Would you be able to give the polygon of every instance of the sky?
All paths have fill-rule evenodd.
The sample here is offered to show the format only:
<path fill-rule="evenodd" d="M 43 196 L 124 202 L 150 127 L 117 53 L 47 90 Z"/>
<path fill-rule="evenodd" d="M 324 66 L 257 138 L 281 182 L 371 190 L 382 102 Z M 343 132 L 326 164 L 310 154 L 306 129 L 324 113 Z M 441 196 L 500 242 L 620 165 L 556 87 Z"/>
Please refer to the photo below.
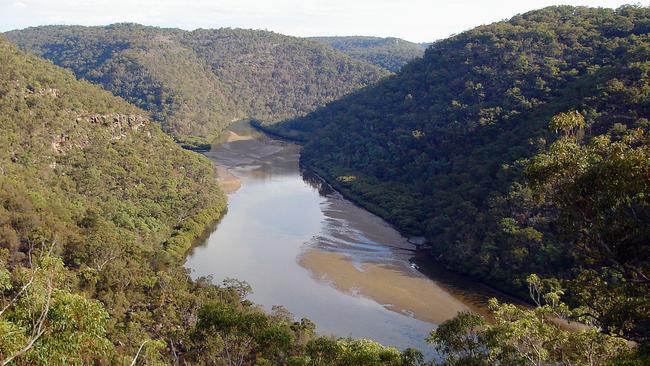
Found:
<path fill-rule="evenodd" d="M 119 22 L 135 22 L 140 24 L 188 29 L 231 27 L 253 29 L 264 29 L 293 36 L 346 35 L 393 36 L 416 42 L 428 42 L 467 30 L 479 25 L 506 19 L 516 14 L 552 5 L 582 5 L 614 8 L 632 1 L 602 0 L 557 1 L 549 0 L 382 0 L 150 0 L 0 0 L 0 32 L 32 26 L 55 24 L 104 25 Z M 645 0 L 641 4 L 648 6 L 649 2 Z"/>

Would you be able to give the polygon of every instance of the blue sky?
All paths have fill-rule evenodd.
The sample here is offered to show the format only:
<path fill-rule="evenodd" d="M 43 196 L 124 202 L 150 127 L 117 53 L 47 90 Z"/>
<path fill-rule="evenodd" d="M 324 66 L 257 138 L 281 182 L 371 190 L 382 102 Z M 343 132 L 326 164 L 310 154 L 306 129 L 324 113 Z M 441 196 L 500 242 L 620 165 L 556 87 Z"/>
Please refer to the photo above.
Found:
<path fill-rule="evenodd" d="M 232 27 L 273 30 L 280 33 L 298 36 L 329 35 L 357 35 L 394 36 L 417 42 L 428 42 L 470 29 L 475 26 L 501 20 L 526 11 L 557 4 L 617 7 L 631 1 L 601 0 L 564 1 L 542 0 L 482 0 L 457 0 L 453 1 L 417 0 L 329 0 L 322 1 L 302 0 L 95 0 L 0 0 L 0 31 L 50 24 L 103 25 L 118 22 L 135 22 L 143 24 L 187 29 Z"/>

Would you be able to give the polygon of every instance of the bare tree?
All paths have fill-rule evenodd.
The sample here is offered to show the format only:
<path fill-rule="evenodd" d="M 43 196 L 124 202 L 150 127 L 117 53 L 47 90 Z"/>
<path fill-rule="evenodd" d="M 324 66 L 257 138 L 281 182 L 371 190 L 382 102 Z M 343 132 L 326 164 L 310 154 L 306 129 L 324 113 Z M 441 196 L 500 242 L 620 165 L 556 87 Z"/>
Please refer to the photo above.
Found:
<path fill-rule="evenodd" d="M 12 353 L 0 361 L 0 366 L 7 365 L 30 350 L 45 332 L 48 329 L 46 325 L 52 301 L 52 296 L 55 286 L 55 281 L 56 271 L 52 270 L 46 275 L 45 282 L 45 298 L 38 315 L 33 318 L 32 329 L 30 335 L 24 345 L 18 350 Z M 3 307 L 0 311 L 0 318 L 4 315 L 6 311 L 17 303 L 21 297 L 25 295 L 29 288 L 33 286 L 38 274 L 43 272 L 43 268 L 39 266 L 34 266 L 32 259 L 32 248 L 30 248 L 28 255 L 28 260 L 31 271 L 29 279 L 11 299 Z M 42 250 L 39 256 L 39 262 L 46 257 L 49 257 L 56 242 L 55 240 L 49 248 L 46 248 L 45 244 L 41 242 Z"/>

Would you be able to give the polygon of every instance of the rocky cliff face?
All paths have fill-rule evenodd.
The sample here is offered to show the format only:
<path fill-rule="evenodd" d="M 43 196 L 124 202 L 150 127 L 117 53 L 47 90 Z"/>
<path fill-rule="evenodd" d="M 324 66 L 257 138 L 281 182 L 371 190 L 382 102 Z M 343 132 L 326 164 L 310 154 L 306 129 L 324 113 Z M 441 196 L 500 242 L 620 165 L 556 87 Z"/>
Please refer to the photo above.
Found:
<path fill-rule="evenodd" d="M 145 130 L 151 121 L 140 115 L 128 115 L 116 113 L 102 115 L 96 114 L 85 117 L 79 117 L 75 119 L 75 122 L 68 131 L 58 134 L 52 141 L 52 150 L 57 154 L 63 154 L 72 149 L 77 148 L 82 149 L 89 145 L 90 139 L 88 134 L 84 133 L 82 126 L 93 128 L 101 127 L 106 130 L 106 134 L 110 141 L 115 141 L 124 138 L 129 134 L 135 132 L 144 131 L 144 137 L 151 139 L 152 135 L 151 131 Z"/>

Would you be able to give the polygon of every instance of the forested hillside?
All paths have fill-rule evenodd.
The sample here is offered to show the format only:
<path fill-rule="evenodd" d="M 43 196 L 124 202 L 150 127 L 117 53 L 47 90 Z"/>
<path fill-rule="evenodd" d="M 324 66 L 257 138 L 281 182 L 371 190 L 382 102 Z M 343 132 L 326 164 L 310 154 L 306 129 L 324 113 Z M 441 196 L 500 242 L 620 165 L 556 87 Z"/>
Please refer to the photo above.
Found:
<path fill-rule="evenodd" d="M 20 51 L 0 36 L 0 365 L 212 364 L 379 365 L 414 365 L 418 352 L 403 353 L 368 340 L 341 340 L 315 336 L 313 323 L 305 319 L 297 321 L 279 306 L 270 315 L 245 299 L 251 287 L 235 280 L 225 280 L 222 286 L 214 286 L 208 278 L 191 281 L 183 265 L 185 254 L 196 239 L 225 212 L 225 198 L 215 183 L 213 165 L 201 155 L 181 149 L 142 110 L 48 62 Z"/>
<path fill-rule="evenodd" d="M 310 37 L 311 40 L 328 45 L 348 55 L 353 58 L 367 62 L 389 70 L 395 72 L 399 71 L 400 68 L 410 61 L 423 55 L 426 46 L 410 42 L 397 38 L 388 38 L 355 36 L 334 36 L 330 37 Z"/>
<path fill-rule="evenodd" d="M 182 150 L 141 110 L 86 82 L 77 81 L 71 73 L 19 51 L 5 40 L 0 38 L 0 209 L 0 284 L 2 311 L 0 318 L 0 359 L 4 361 L 34 339 L 33 347 L 16 359 L 15 364 L 65 363 L 78 364 L 117 356 L 122 353 L 133 355 L 140 343 L 158 333 L 172 321 L 179 325 L 180 318 L 171 318 L 164 314 L 177 306 L 186 307 L 181 297 L 163 301 L 172 287 L 188 293 L 190 285 L 180 265 L 193 240 L 225 211 L 225 198 L 214 182 L 212 163 L 199 155 Z M 161 331 L 170 335 L 171 328 Z"/>
<path fill-rule="evenodd" d="M 571 293 L 574 304 L 588 305 L 602 328 L 647 343 L 650 318 L 648 299 L 650 184 L 647 134 L 650 114 L 650 8 L 627 6 L 617 10 L 562 6 L 546 8 L 471 30 L 433 44 L 422 58 L 405 65 L 397 75 L 333 103 L 305 117 L 286 122 L 274 131 L 305 141 L 303 163 L 319 172 L 354 200 L 382 216 L 410 235 L 426 235 L 434 261 L 467 274 L 511 292 L 529 293 L 524 279 L 529 273 L 577 281 Z M 575 140 L 556 145 L 550 144 L 561 135 Z M 527 166 L 521 160 L 538 155 Z"/>
<path fill-rule="evenodd" d="M 354 60 L 339 52 L 310 41 L 269 32 L 237 29 L 199 30 L 189 32 L 177 29 L 164 29 L 133 24 L 117 24 L 103 27 L 57 26 L 38 27 L 6 33 L 7 37 L 24 49 L 51 60 L 56 64 L 70 69 L 79 77 L 101 85 L 106 89 L 134 104 L 151 112 L 155 120 L 161 122 L 164 130 L 190 142 L 192 137 L 213 137 L 235 119 L 252 118 L 268 123 L 305 114 L 326 103 L 386 76 L 388 72 L 372 65 Z"/>
<path fill-rule="evenodd" d="M 430 264 L 461 272 L 516 295 L 530 296 L 535 307 L 529 309 L 490 300 L 491 322 L 466 312 L 436 328 L 428 339 L 441 354 L 434 364 L 471 365 L 649 364 L 650 351 L 650 7 L 626 6 L 616 10 L 561 6 L 546 8 L 480 27 L 432 44 L 422 57 L 407 63 L 393 77 L 386 71 L 310 41 L 267 32 L 229 29 L 187 31 L 122 24 L 105 27 L 47 26 L 8 33 L 10 39 L 47 60 L 22 51 L 0 36 L 0 365 L 173 364 L 253 365 L 423 365 L 416 350 L 400 351 L 371 341 L 319 337 L 309 319 L 296 320 L 281 306 L 268 313 L 245 299 L 251 287 L 232 278 L 217 287 L 208 279 L 191 280 L 183 267 L 184 255 L 198 237 L 225 212 L 225 197 L 215 183 L 213 166 L 206 158 L 180 148 L 163 130 L 188 143 L 204 143 L 236 118 L 252 118 L 267 124 L 290 118 L 266 130 L 304 142 L 301 160 L 353 200 L 390 221 L 406 234 L 426 236 Z M 558 319 L 582 322 L 589 326 L 570 331 L 556 324 Z M 357 40 L 339 45 L 352 54 L 358 45 Z M 394 66 L 381 52 L 368 57 Z M 75 74 L 131 101 L 134 106 Z"/>

